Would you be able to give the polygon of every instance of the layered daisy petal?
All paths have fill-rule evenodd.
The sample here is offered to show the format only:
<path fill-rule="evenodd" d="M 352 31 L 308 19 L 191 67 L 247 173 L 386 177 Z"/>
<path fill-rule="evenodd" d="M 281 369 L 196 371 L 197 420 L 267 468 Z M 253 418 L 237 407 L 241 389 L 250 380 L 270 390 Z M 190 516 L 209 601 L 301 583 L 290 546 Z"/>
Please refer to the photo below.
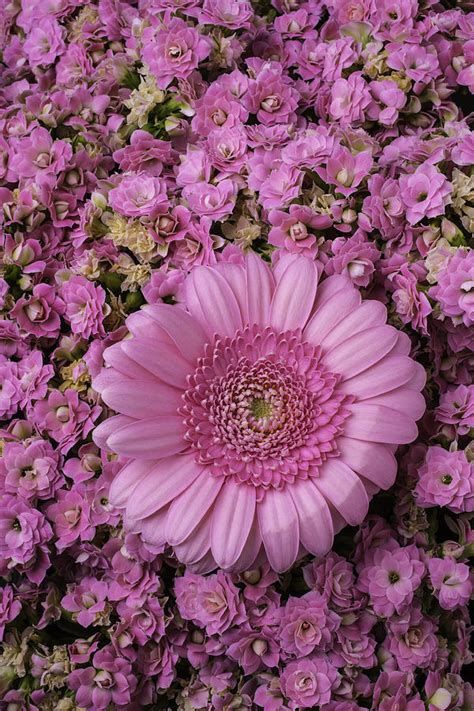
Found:
<path fill-rule="evenodd" d="M 339 322 L 359 306 L 361 299 L 359 292 L 352 286 L 348 288 L 343 279 L 343 286 L 320 305 L 316 305 L 315 312 L 309 321 L 304 331 L 305 338 L 316 345 L 320 345 L 324 339 L 335 327 Z"/>
<path fill-rule="evenodd" d="M 282 572 L 288 569 L 297 558 L 299 546 L 299 528 L 297 511 L 291 495 L 287 489 L 280 491 L 269 489 L 264 496 L 263 501 L 259 502 L 257 507 L 258 519 L 263 542 L 271 567 L 278 572 Z"/>
<path fill-rule="evenodd" d="M 103 422 L 95 428 L 93 435 L 94 442 L 101 448 L 110 448 L 108 441 L 111 436 L 125 426 L 136 422 L 133 418 L 122 415 L 116 415 Z"/>
<path fill-rule="evenodd" d="M 193 531 L 213 504 L 224 483 L 224 477 L 213 477 L 204 471 L 199 475 L 187 489 L 174 500 L 169 509 L 166 526 L 167 540 L 172 545 L 182 543 Z"/>
<path fill-rule="evenodd" d="M 141 479 L 135 490 L 134 495 L 127 504 L 127 514 L 132 518 L 137 520 L 144 519 L 168 504 L 180 494 L 188 488 L 203 471 L 203 467 L 197 464 L 191 455 L 183 455 L 178 457 L 169 457 L 156 461 L 145 477 Z"/>
<path fill-rule="evenodd" d="M 176 416 L 160 416 L 152 418 L 135 421 L 125 425 L 112 433 L 107 440 L 108 447 L 114 451 L 127 457 L 134 457 L 138 459 L 147 459 L 164 457 L 181 452 L 185 446 L 184 436 L 185 430 L 181 417 Z"/>
<path fill-rule="evenodd" d="M 248 321 L 249 325 L 256 324 L 263 327 L 267 324 L 270 307 L 275 287 L 275 280 L 272 271 L 265 262 L 254 253 L 250 252 L 246 258 L 246 277 L 247 309 Z"/>
<path fill-rule="evenodd" d="M 136 381 L 124 380 L 104 388 L 102 392 L 102 398 L 107 405 L 113 409 L 120 410 L 126 415 L 136 418 L 148 418 L 160 415 L 175 415 L 181 403 L 180 393 L 177 389 L 158 381 Z"/>
<path fill-rule="evenodd" d="M 385 306 L 381 302 L 375 301 L 365 301 L 336 325 L 320 343 L 327 353 L 332 348 L 362 331 L 384 325 L 386 323 L 387 313 Z"/>
<path fill-rule="evenodd" d="M 177 348 L 169 344 L 162 343 L 158 344 L 152 339 L 140 337 L 123 343 L 123 351 L 148 371 L 148 378 L 150 378 L 150 373 L 164 382 L 172 385 L 177 388 L 184 388 L 186 385 L 186 379 L 191 367 L 186 359 L 182 357 Z"/>
<path fill-rule="evenodd" d="M 307 551 L 315 555 L 323 554 L 329 550 L 333 541 L 333 526 L 331 514 L 325 499 L 315 486 L 311 479 L 296 481 L 289 490 L 298 514 L 300 539 Z"/>
<path fill-rule="evenodd" d="M 165 527 L 167 515 L 167 508 L 162 508 L 150 516 L 140 522 L 140 527 L 143 538 L 146 542 L 156 546 L 162 546 L 166 544 L 166 538 Z"/>
<path fill-rule="evenodd" d="M 322 468 L 320 477 L 314 480 L 315 485 L 319 491 L 335 508 L 348 524 L 353 525 L 360 523 L 367 514 L 369 502 L 366 492 L 359 478 L 351 468 L 338 459 L 328 459 Z"/>
<path fill-rule="evenodd" d="M 304 257 L 290 257 L 290 261 L 285 267 L 277 283 L 270 308 L 270 322 L 273 327 L 281 331 L 289 330 L 298 328 L 305 324 L 311 312 L 316 294 L 318 275 L 315 264 Z"/>
<path fill-rule="evenodd" d="M 392 486 L 395 480 L 397 471 L 397 462 L 393 454 L 386 445 L 354 439 L 344 436 L 338 439 L 338 447 L 340 454 L 340 459 L 348 466 L 366 479 L 368 479 L 382 489 L 387 489 Z"/>
<path fill-rule="evenodd" d="M 198 525 L 188 537 L 181 543 L 175 545 L 174 549 L 176 554 L 181 561 L 187 565 L 197 563 L 204 557 L 210 553 L 211 529 L 213 521 L 213 516 L 212 511 L 207 513 Z"/>
<path fill-rule="evenodd" d="M 186 303 L 191 313 L 210 337 L 216 334 L 223 336 L 232 336 L 243 325 L 239 306 L 230 286 L 218 271 L 209 267 L 197 267 L 191 273 L 186 282 Z"/>
<path fill-rule="evenodd" d="M 355 395 L 358 399 L 362 400 L 389 392 L 410 382 L 414 376 L 417 364 L 406 356 L 393 356 L 389 355 L 381 360 L 370 369 L 369 373 L 363 372 L 350 378 L 344 380 L 341 385 L 341 391 Z"/>
<path fill-rule="evenodd" d="M 194 362 L 202 353 L 203 345 L 206 340 L 206 335 L 204 330 L 196 320 L 182 308 L 177 308 L 168 304 L 153 304 L 142 307 L 142 311 L 159 325 L 162 330 L 166 332 L 178 348 L 181 354 L 190 362 Z"/>
<path fill-rule="evenodd" d="M 108 497 L 111 504 L 117 508 L 121 508 L 125 507 L 132 493 L 138 485 L 148 473 L 156 464 L 157 462 L 153 460 L 132 460 L 120 470 L 120 471 L 114 478 L 111 484 Z"/>
<path fill-rule="evenodd" d="M 219 494 L 214 506 L 211 537 L 212 552 L 217 563 L 222 568 L 230 568 L 240 556 L 245 545 L 254 520 L 256 503 L 256 492 L 253 486 L 240 485 L 228 478 Z"/>
<path fill-rule="evenodd" d="M 382 326 L 358 334 L 340 344 L 324 355 L 324 363 L 331 371 L 342 375 L 344 379 L 352 377 L 366 370 L 381 360 L 393 347 L 397 339 L 397 331 L 389 326 Z"/>
<path fill-rule="evenodd" d="M 364 403 L 356 403 L 352 408 L 352 415 L 345 424 L 344 434 L 348 437 L 374 442 L 398 444 L 405 444 L 414 440 L 417 435 L 417 427 L 413 419 L 404 415 L 393 409 L 382 405 L 372 405 Z"/>

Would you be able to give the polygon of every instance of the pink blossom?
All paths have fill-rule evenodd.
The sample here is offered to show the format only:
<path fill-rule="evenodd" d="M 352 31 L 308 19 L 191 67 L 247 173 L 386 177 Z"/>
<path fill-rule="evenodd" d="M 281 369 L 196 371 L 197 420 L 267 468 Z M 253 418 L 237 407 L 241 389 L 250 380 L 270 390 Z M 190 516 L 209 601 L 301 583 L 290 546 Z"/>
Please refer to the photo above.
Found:
<path fill-rule="evenodd" d="M 336 146 L 327 161 L 327 168 L 317 168 L 316 170 L 323 180 L 336 187 L 336 191 L 347 197 L 353 193 L 360 184 L 363 179 L 369 174 L 373 164 L 373 160 L 370 151 L 363 151 L 358 153 L 354 156 L 348 149 L 342 146 Z"/>
<path fill-rule="evenodd" d="M 340 617 L 328 609 L 326 600 L 320 593 L 312 591 L 299 598 L 290 597 L 285 606 L 280 612 L 279 619 L 279 628 L 278 635 L 282 649 L 288 656 L 304 657 L 314 651 L 328 651 L 332 642 L 334 633 L 340 625 Z"/>
<path fill-rule="evenodd" d="M 81 540 L 92 540 L 95 530 L 92 526 L 90 520 L 90 507 L 84 495 L 84 487 L 78 486 L 72 491 L 63 490 L 59 491 L 56 498 L 56 502 L 50 505 L 47 510 L 48 517 L 53 523 L 55 533 L 57 537 L 56 546 L 59 550 L 63 550 L 68 547 L 79 538 Z"/>
<path fill-rule="evenodd" d="M 459 606 L 464 605 L 468 602 L 472 594 L 473 586 L 469 567 L 463 563 L 458 563 L 451 558 L 432 558 L 428 563 L 430 579 L 440 604 L 443 609 L 452 610 Z"/>
<path fill-rule="evenodd" d="M 436 662 L 438 650 L 438 641 L 435 633 L 436 628 L 432 621 L 423 615 L 418 605 L 415 605 L 401 617 L 394 617 L 390 622 L 390 633 L 388 644 L 388 648 L 395 658 L 399 669 L 406 672 L 414 672 L 418 669 L 432 668 Z"/>
<path fill-rule="evenodd" d="M 157 139 L 152 136 L 146 131 L 137 129 L 131 135 L 129 145 L 114 152 L 113 157 L 120 167 L 125 172 L 141 173 L 143 172 L 151 176 L 156 177 L 160 176 L 163 171 L 164 164 L 171 164 L 174 160 L 173 152 L 169 142 Z"/>
<path fill-rule="evenodd" d="M 110 645 L 96 652 L 93 658 L 93 666 L 74 670 L 68 677 L 68 684 L 71 689 L 75 690 L 77 703 L 86 709 L 106 710 L 111 704 L 119 707 L 128 704 L 137 682 L 132 670 L 130 662 L 122 657 L 117 657 L 113 649 Z"/>
<path fill-rule="evenodd" d="M 317 254 L 317 237 L 315 231 L 329 227 L 331 220 L 324 216 L 315 214 L 310 208 L 294 204 L 289 207 L 288 213 L 277 209 L 270 210 L 269 221 L 272 226 L 268 236 L 269 243 L 293 253 L 301 253 L 308 256 Z"/>
<path fill-rule="evenodd" d="M 188 186 L 183 189 L 183 196 L 186 200 L 190 210 L 199 216 L 207 216 L 212 217 L 216 221 L 221 220 L 226 217 L 232 212 L 235 202 L 237 191 L 235 183 L 231 179 L 226 179 L 214 185 L 209 183 L 201 182 Z"/>
<path fill-rule="evenodd" d="M 399 180 L 401 198 L 406 208 L 406 220 L 413 226 L 425 217 L 434 217 L 443 213 L 445 206 L 451 202 L 451 186 L 444 176 L 432 165 L 428 163 L 423 163 L 411 174 L 402 175 Z"/>
<path fill-rule="evenodd" d="M 11 495 L 3 495 L 0 510 L 0 570 L 3 576 L 10 570 L 16 568 L 32 582 L 37 584 L 41 583 L 45 576 L 50 563 L 47 544 L 52 537 L 52 529 L 41 512 L 33 508 L 24 501 Z"/>
<path fill-rule="evenodd" d="M 439 304 L 443 314 L 450 317 L 455 325 L 462 324 L 470 328 L 474 323 L 474 253 L 460 248 L 447 262 L 444 268 L 438 275 L 438 284 L 429 289 L 429 293 Z"/>
<path fill-rule="evenodd" d="M 434 506 L 446 506 L 457 513 L 474 510 L 474 463 L 468 461 L 463 451 L 448 451 L 439 446 L 428 447 L 424 463 L 418 471 L 418 480 L 415 490 L 418 505 L 428 508 Z"/>
<path fill-rule="evenodd" d="M 353 282 L 357 286 L 367 287 L 375 270 L 374 262 L 378 260 L 380 256 L 380 252 L 372 243 L 368 241 L 365 233 L 361 231 L 357 231 L 354 235 L 348 238 L 340 237 L 333 240 L 331 246 L 333 255 L 325 265 L 325 271 L 328 275 L 335 274 L 346 274 Z"/>
<path fill-rule="evenodd" d="M 84 401 L 79 399 L 77 391 L 68 388 L 63 394 L 57 390 L 52 391 L 46 400 L 39 401 L 34 405 L 32 415 L 35 422 L 40 429 L 46 431 L 59 444 L 61 453 L 67 453 L 76 442 L 91 431 L 101 411 L 100 405 L 91 407 Z"/>
<path fill-rule="evenodd" d="M 3 640 L 5 629 L 5 625 L 13 621 L 19 614 L 22 608 L 20 600 L 15 598 L 14 591 L 10 585 L 6 585 L 0 589 L 0 641 Z"/>
<path fill-rule="evenodd" d="M 279 661 L 279 647 L 270 630 L 266 631 L 265 629 L 257 631 L 244 627 L 226 635 L 227 652 L 229 656 L 237 661 L 244 671 L 245 674 L 252 674 L 262 669 L 276 667 Z"/>
<path fill-rule="evenodd" d="M 30 136 L 13 141 L 13 154 L 10 160 L 9 166 L 12 172 L 22 178 L 32 178 L 43 173 L 56 175 L 61 171 L 65 169 L 72 156 L 72 149 L 69 143 L 62 140 L 53 140 L 49 131 L 41 126 L 32 130 Z"/>
<path fill-rule="evenodd" d="M 24 443 L 10 442 L 5 444 L 2 458 L 0 462 L 0 475 L 3 479 L 3 485 L 6 492 L 13 494 L 18 494 L 25 499 L 50 499 L 64 481 L 59 469 L 59 456 L 48 441 L 39 440 Z"/>
<path fill-rule="evenodd" d="M 162 180 L 145 172 L 124 174 L 117 187 L 110 190 L 109 195 L 109 201 L 112 208 L 121 214 L 128 217 L 151 216 L 167 211 L 168 203 L 165 184 Z"/>
<path fill-rule="evenodd" d="M 143 34 L 144 46 L 142 55 L 144 60 L 148 65 L 155 76 L 159 88 L 166 89 L 175 78 L 184 79 L 210 54 L 210 43 L 207 37 L 200 35 L 196 28 L 189 26 L 181 19 L 174 17 L 167 26 L 155 33 L 153 28 L 147 28 Z"/>
<path fill-rule="evenodd" d="M 418 283 L 416 275 L 409 269 L 408 265 L 403 265 L 394 278 L 393 283 L 394 288 L 393 297 L 396 311 L 403 323 L 411 325 L 414 329 L 419 330 L 423 335 L 428 335 L 427 318 L 432 312 L 432 308 L 428 298 L 423 292 L 418 289 Z"/>
<path fill-rule="evenodd" d="M 87 339 L 92 336 L 105 335 L 103 320 L 110 310 L 105 301 L 106 294 L 104 290 L 84 277 L 76 275 L 69 278 L 61 287 L 61 296 L 65 304 L 65 319 L 70 323 L 72 332 L 78 334 Z"/>
<path fill-rule="evenodd" d="M 16 303 L 10 314 L 16 319 L 21 329 L 37 337 L 43 337 L 54 338 L 58 335 L 60 327 L 60 316 L 64 313 L 65 307 L 63 300 L 58 296 L 54 287 L 44 283 L 40 283 L 34 287 L 31 295 L 27 297 L 21 297 Z"/>
<path fill-rule="evenodd" d="M 303 659 L 288 664 L 280 677 L 281 688 L 284 694 L 292 703 L 291 708 L 310 708 L 328 703 L 331 698 L 331 694 L 339 679 L 339 675 L 335 668 L 322 658 L 314 657 L 310 659 Z"/>
<path fill-rule="evenodd" d="M 457 387 L 451 388 L 441 395 L 439 406 L 436 408 L 435 413 L 437 420 L 442 423 L 453 425 L 456 431 L 461 435 L 465 435 L 469 433 L 470 429 L 474 428 L 474 385 L 460 385 Z"/>
<path fill-rule="evenodd" d="M 205 577 L 189 574 L 177 579 L 175 586 L 177 601 L 181 614 L 186 619 L 191 619 L 197 624 L 204 627 L 208 634 L 221 634 L 232 626 L 242 624 L 246 618 L 243 604 L 239 597 L 238 589 L 234 586 L 230 577 L 220 570 L 216 575 Z"/>
<path fill-rule="evenodd" d="M 58 56 L 64 52 L 63 30 L 57 21 L 53 17 L 46 18 L 46 16 L 33 25 L 24 44 L 24 50 L 29 63 L 32 68 L 48 66 L 54 62 Z"/>
<path fill-rule="evenodd" d="M 352 124 L 363 123 L 365 116 L 365 111 L 371 102 L 369 90 L 366 82 L 360 72 L 356 72 L 349 75 L 347 79 L 341 78 L 336 80 L 331 88 L 331 101 L 329 107 L 329 115 L 333 120 Z"/>
<path fill-rule="evenodd" d="M 368 565 L 361 570 L 358 583 L 359 588 L 364 592 L 368 593 L 375 613 L 380 616 L 389 617 L 396 612 L 400 614 L 404 613 L 413 600 L 414 593 L 421 583 L 422 578 L 425 571 L 423 563 L 415 557 L 416 553 L 412 547 L 389 550 L 381 548 L 375 550 L 372 565 Z"/>

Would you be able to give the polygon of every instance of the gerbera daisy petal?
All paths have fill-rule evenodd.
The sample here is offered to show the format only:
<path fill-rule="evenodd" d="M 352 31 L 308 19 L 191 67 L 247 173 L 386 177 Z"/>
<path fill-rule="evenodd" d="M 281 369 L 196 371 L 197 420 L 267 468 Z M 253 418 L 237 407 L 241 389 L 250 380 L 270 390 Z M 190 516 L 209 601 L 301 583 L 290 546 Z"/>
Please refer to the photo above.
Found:
<path fill-rule="evenodd" d="M 333 372 L 340 373 L 344 380 L 359 374 L 379 362 L 393 347 L 397 339 L 397 331 L 389 326 L 383 326 L 357 333 L 354 337 L 343 342 L 324 355 L 324 364 Z"/>
<path fill-rule="evenodd" d="M 410 382 L 415 373 L 415 364 L 412 360 L 405 356 L 393 356 L 389 355 L 381 360 L 371 368 L 369 379 L 364 372 L 345 380 L 341 384 L 341 388 L 344 392 L 353 394 L 360 400 L 362 400 L 389 392 Z"/>
<path fill-rule="evenodd" d="M 289 489 L 298 514 L 300 539 L 307 551 L 315 555 L 324 554 L 332 546 L 333 538 L 333 526 L 331 513 L 324 497 L 318 490 L 310 479 L 303 481 L 298 481 Z"/>
<path fill-rule="evenodd" d="M 297 511 L 291 495 L 287 489 L 280 491 L 269 489 L 265 494 L 263 501 L 259 502 L 257 508 L 260 531 L 267 556 L 272 568 L 278 572 L 282 572 L 290 568 L 298 556 L 299 542 L 299 528 Z"/>
<path fill-rule="evenodd" d="M 385 324 L 387 315 L 385 306 L 381 302 L 375 301 L 365 301 L 352 312 L 339 322 L 320 343 L 326 353 L 334 347 L 346 340 L 351 338 L 359 332 L 374 328 Z"/>
<path fill-rule="evenodd" d="M 197 463 L 191 455 L 184 455 L 179 457 L 168 457 L 157 461 L 147 474 L 140 482 L 135 491 L 134 495 L 127 504 L 127 512 L 130 517 L 138 520 L 146 518 L 159 509 L 167 505 L 190 486 L 203 470 Z"/>
<path fill-rule="evenodd" d="M 265 262 L 254 253 L 250 252 L 246 258 L 246 288 L 248 304 L 248 323 L 263 326 L 267 325 L 268 315 L 270 308 L 271 302 L 275 287 L 275 281 L 271 270 Z"/>
<path fill-rule="evenodd" d="M 132 460 L 121 469 L 112 482 L 109 491 L 109 500 L 112 505 L 119 508 L 125 507 L 131 494 L 141 481 L 153 467 L 157 462 L 153 460 Z"/>
<path fill-rule="evenodd" d="M 166 524 L 167 512 L 167 508 L 162 508 L 147 518 L 140 522 L 140 529 L 144 540 L 148 543 L 157 546 L 161 546 L 166 544 L 165 524 Z"/>
<path fill-rule="evenodd" d="M 277 282 L 270 309 L 270 322 L 273 327 L 281 331 L 291 330 L 302 327 L 306 322 L 312 310 L 317 287 L 318 276 L 315 264 L 306 258 L 299 256 L 292 256 Z M 281 261 L 287 259 L 283 257 Z"/>
<path fill-rule="evenodd" d="M 176 454 L 184 449 L 185 445 L 184 440 L 185 429 L 182 420 L 179 416 L 161 416 L 152 418 L 135 421 L 120 428 L 108 437 L 107 444 L 112 450 L 124 456 L 146 459 L 161 457 L 166 457 L 172 454 Z"/>
<path fill-rule="evenodd" d="M 358 291 L 352 287 L 349 289 L 346 284 L 337 291 L 319 307 L 316 304 L 316 309 L 314 314 L 309 321 L 304 331 L 305 338 L 316 345 L 319 345 L 330 332 L 336 327 L 338 323 L 360 305 L 361 298 Z"/>
<path fill-rule="evenodd" d="M 186 383 L 186 376 L 190 368 L 189 363 L 180 354 L 177 348 L 169 344 L 159 343 L 150 338 L 144 338 L 142 337 L 123 342 L 123 348 L 125 353 L 142 365 L 144 369 L 164 382 L 179 388 L 185 387 Z"/>
<path fill-rule="evenodd" d="M 197 563 L 210 553 L 211 530 L 213 519 L 212 512 L 208 513 L 186 539 L 181 543 L 175 545 L 174 549 L 176 554 L 181 561 L 187 565 L 191 565 Z"/>
<path fill-rule="evenodd" d="M 224 479 L 210 476 L 204 471 L 195 479 L 189 487 L 174 500 L 169 509 L 166 526 L 167 540 L 172 545 L 182 543 L 194 530 L 213 504 L 223 485 Z"/>
<path fill-rule="evenodd" d="M 338 446 L 341 460 L 352 469 L 381 488 L 386 489 L 393 485 L 397 471 L 397 462 L 392 452 L 385 445 L 372 442 L 363 441 L 343 436 L 338 439 Z"/>
<path fill-rule="evenodd" d="M 201 355 L 202 349 L 206 339 L 205 332 L 197 321 L 188 313 L 184 309 L 175 307 L 168 304 L 153 304 L 144 306 L 142 310 L 162 328 L 170 337 L 174 342 L 182 355 L 192 362 Z"/>
<path fill-rule="evenodd" d="M 174 415 L 178 409 L 181 401 L 179 391 L 172 387 L 163 383 L 155 381 L 147 381 L 125 380 L 104 388 L 102 392 L 102 398 L 107 405 L 113 409 L 121 409 L 124 414 L 136 418 L 147 418 L 167 414 Z"/>
<path fill-rule="evenodd" d="M 417 428 L 413 419 L 401 414 L 396 410 L 380 405 L 371 405 L 364 402 L 353 405 L 353 414 L 347 421 L 344 432 L 347 437 L 375 442 L 397 444 L 405 444 L 415 440 L 417 433 Z"/>
<path fill-rule="evenodd" d="M 212 552 L 216 561 L 221 568 L 230 568 L 239 557 L 244 547 L 254 520 L 256 501 L 255 487 L 249 485 L 245 486 L 240 485 L 231 479 L 227 479 L 215 502 L 212 522 L 211 543 Z"/>
<path fill-rule="evenodd" d="M 322 468 L 320 477 L 315 480 L 315 486 L 332 504 L 344 519 L 351 525 L 357 525 L 367 514 L 369 502 L 366 492 L 359 478 L 352 469 L 339 459 L 329 459 Z"/>
<path fill-rule="evenodd" d="M 187 305 L 192 314 L 210 337 L 217 333 L 224 336 L 232 336 L 242 325 L 241 313 L 236 299 L 230 287 L 222 276 L 217 270 L 210 267 L 197 267 L 190 274 L 185 285 Z"/>

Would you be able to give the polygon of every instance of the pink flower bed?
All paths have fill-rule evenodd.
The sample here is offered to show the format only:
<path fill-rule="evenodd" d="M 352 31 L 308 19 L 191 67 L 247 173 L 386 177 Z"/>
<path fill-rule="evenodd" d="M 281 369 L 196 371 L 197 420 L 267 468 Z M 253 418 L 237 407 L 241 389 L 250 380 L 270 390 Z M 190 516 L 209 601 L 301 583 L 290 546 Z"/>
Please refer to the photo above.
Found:
<path fill-rule="evenodd" d="M 177 709 L 293 711 L 472 711 L 469 602 L 473 593 L 474 409 L 474 145 L 471 109 L 474 86 L 474 14 L 471 3 L 356 0 L 90 0 L 20 0 L 0 3 L 0 441 L 0 709 L 34 711 Z"/>

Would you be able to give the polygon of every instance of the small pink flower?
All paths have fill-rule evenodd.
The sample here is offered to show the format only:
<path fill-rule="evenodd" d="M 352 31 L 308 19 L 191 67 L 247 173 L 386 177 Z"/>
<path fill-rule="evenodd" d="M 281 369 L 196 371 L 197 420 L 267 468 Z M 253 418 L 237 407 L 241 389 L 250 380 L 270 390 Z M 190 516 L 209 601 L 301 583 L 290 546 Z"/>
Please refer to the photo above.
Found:
<path fill-rule="evenodd" d="M 234 207 L 237 193 L 237 188 L 234 182 L 228 178 L 214 185 L 205 182 L 201 182 L 188 186 L 183 189 L 183 196 L 186 200 L 191 211 L 200 216 L 205 216 L 212 217 L 213 221 L 218 221 L 228 216 L 232 211 Z"/>
<path fill-rule="evenodd" d="M 432 308 L 428 298 L 423 292 L 418 289 L 418 281 L 416 276 L 405 263 L 396 275 L 393 280 L 394 291 L 392 296 L 396 311 L 403 323 L 411 325 L 414 329 L 419 331 L 424 335 L 428 335 L 427 318 L 432 312 Z"/>
<path fill-rule="evenodd" d="M 163 171 L 163 166 L 174 162 L 174 156 L 170 142 L 161 140 L 155 138 L 147 131 L 137 129 L 131 135 L 129 145 L 114 152 L 113 157 L 115 161 L 119 164 L 122 171 L 139 173 L 143 172 L 151 176 L 156 177 L 160 176 Z"/>
<path fill-rule="evenodd" d="M 474 250 L 458 249 L 454 255 L 448 260 L 444 268 L 438 275 L 438 284 L 429 290 L 429 295 L 439 303 L 443 314 L 451 318 L 455 325 L 463 324 L 467 327 L 472 327 L 474 323 Z"/>
<path fill-rule="evenodd" d="M 333 240 L 331 246 L 333 255 L 325 265 L 325 271 L 328 275 L 335 274 L 346 274 L 353 282 L 356 286 L 363 287 L 367 287 L 375 270 L 374 264 L 380 257 L 380 253 L 373 243 L 368 240 L 364 232 L 358 230 L 355 234 L 348 238 L 340 237 Z"/>
<path fill-rule="evenodd" d="M 469 433 L 470 429 L 474 428 L 474 385 L 460 385 L 457 387 L 451 388 L 441 395 L 439 406 L 435 410 L 436 419 L 442 423 L 453 425 L 456 431 L 461 435 L 465 435 Z"/>
<path fill-rule="evenodd" d="M 117 187 L 110 190 L 109 195 L 109 201 L 112 208 L 117 212 L 128 217 L 150 216 L 157 213 L 166 212 L 168 205 L 165 183 L 162 180 L 146 173 L 142 173 L 125 174 L 121 179 Z"/>
<path fill-rule="evenodd" d="M 64 313 L 65 307 L 63 300 L 57 295 L 55 287 L 41 282 L 34 287 L 31 295 L 27 297 L 21 297 L 16 303 L 10 314 L 16 319 L 16 320 L 21 329 L 34 336 L 38 337 L 56 338 L 59 332 L 61 323 L 60 316 Z"/>
<path fill-rule="evenodd" d="M 52 391 L 47 400 L 38 401 L 33 407 L 32 416 L 34 421 L 40 430 L 45 430 L 60 446 L 60 451 L 65 454 L 81 437 L 85 437 L 92 429 L 101 411 L 101 406 L 90 407 L 85 401 L 79 399 L 77 391 L 68 388 L 63 394 L 57 390 Z"/>
<path fill-rule="evenodd" d="M 308 708 L 327 704 L 330 700 L 332 691 L 335 687 L 340 677 L 336 669 L 323 658 L 315 657 L 311 659 L 301 659 L 287 665 L 280 677 L 281 688 L 284 694 L 292 703 L 291 709 Z"/>
<path fill-rule="evenodd" d="M 314 651 L 328 651 L 332 642 L 334 633 L 340 625 L 340 617 L 328 609 L 326 599 L 318 592 L 312 591 L 299 598 L 290 597 L 285 606 L 279 612 L 279 628 L 278 635 L 282 649 L 289 656 L 303 657 Z"/>
<path fill-rule="evenodd" d="M 196 28 L 187 25 L 182 19 L 174 17 L 166 27 L 155 33 L 154 28 L 147 28 L 143 34 L 143 58 L 155 76 L 157 84 L 160 89 L 165 89 L 176 79 L 186 79 L 198 65 L 202 61 L 209 55 L 211 46 L 208 38 L 200 34 Z"/>
<path fill-rule="evenodd" d="M 370 172 L 373 165 L 373 159 L 370 151 L 363 151 L 354 155 L 346 148 L 342 146 L 336 146 L 327 161 L 327 168 L 317 168 L 316 170 L 323 180 L 336 187 L 336 191 L 347 197 L 355 191 L 362 181 Z"/>
<path fill-rule="evenodd" d="M 50 15 L 39 20 L 32 28 L 29 32 L 24 45 L 24 50 L 31 68 L 44 67 L 54 63 L 57 57 L 64 52 L 63 30 L 57 21 L 53 16 Z"/>
<path fill-rule="evenodd" d="M 387 550 L 383 548 L 376 549 L 373 556 L 373 564 L 363 568 L 360 573 L 358 585 L 361 590 L 368 593 L 375 613 L 383 617 L 389 617 L 396 612 L 402 614 L 412 602 L 415 590 L 419 587 L 424 571 L 424 564 L 415 557 L 417 550 L 412 546 L 404 548 L 398 548 L 394 550 Z"/>
<path fill-rule="evenodd" d="M 402 175 L 399 179 L 401 198 L 406 208 L 406 218 L 410 225 L 415 225 L 425 217 L 434 217 L 443 213 L 445 208 L 451 201 L 451 185 L 442 174 L 431 163 L 423 163 L 411 174 Z"/>
<path fill-rule="evenodd" d="M 15 599 L 13 588 L 9 585 L 6 585 L 0 589 L 0 641 L 4 640 L 3 639 L 5 629 L 5 625 L 13 621 L 20 613 L 22 605 L 19 599 Z"/>
<path fill-rule="evenodd" d="M 418 480 L 415 490 L 415 495 L 419 506 L 429 508 L 433 506 L 445 506 L 457 513 L 474 511 L 474 463 L 468 461 L 463 450 L 450 452 L 439 446 L 428 447 L 424 464 L 418 469 Z"/>
<path fill-rule="evenodd" d="M 59 490 L 56 501 L 47 508 L 47 516 L 53 523 L 57 538 L 56 546 L 60 552 L 70 546 L 78 539 L 82 541 L 92 540 L 95 530 L 91 524 L 90 519 L 90 508 L 85 496 L 85 489 L 80 485 L 73 490 Z"/>
<path fill-rule="evenodd" d="M 418 669 L 432 668 L 437 659 L 438 649 L 438 641 L 436 635 L 436 628 L 432 621 L 421 613 L 419 606 L 415 605 L 401 617 L 393 617 L 389 624 L 390 634 L 388 638 L 388 648 L 395 658 L 399 669 L 406 672 L 414 672 Z"/>
<path fill-rule="evenodd" d="M 446 610 L 452 610 L 460 606 L 467 604 L 472 594 L 473 587 L 471 575 L 469 567 L 463 563 L 458 563 L 451 558 L 431 558 L 428 563 L 429 574 L 431 582 L 436 593 L 441 607 Z"/>
<path fill-rule="evenodd" d="M 61 295 L 65 305 L 65 319 L 70 323 L 72 332 L 78 334 L 87 339 L 93 336 L 105 336 L 103 320 L 109 312 L 109 308 L 105 301 L 106 294 L 103 288 L 96 285 L 83 276 L 74 275 L 61 286 Z"/>
<path fill-rule="evenodd" d="M 21 572 L 32 582 L 38 584 L 42 582 L 49 566 L 49 560 L 47 544 L 52 537 L 52 529 L 41 512 L 33 508 L 22 499 L 9 495 L 3 495 L 0 510 L 0 574 L 5 575 L 9 570 L 17 568 Z"/>
<path fill-rule="evenodd" d="M 84 627 L 96 624 L 101 624 L 101 614 L 106 610 L 107 588 L 107 583 L 92 578 L 84 577 L 79 584 L 75 584 L 68 587 L 68 594 L 63 597 L 61 601 L 61 606 L 66 610 L 74 614 L 74 618 L 78 623 Z"/>
<path fill-rule="evenodd" d="M 93 666 L 74 670 L 68 677 L 68 684 L 71 689 L 76 691 L 76 703 L 89 711 L 102 711 L 112 706 L 116 708 L 130 703 L 131 695 L 135 689 L 137 681 L 129 661 L 122 657 L 117 656 L 111 644 L 96 652 L 93 658 Z"/>

